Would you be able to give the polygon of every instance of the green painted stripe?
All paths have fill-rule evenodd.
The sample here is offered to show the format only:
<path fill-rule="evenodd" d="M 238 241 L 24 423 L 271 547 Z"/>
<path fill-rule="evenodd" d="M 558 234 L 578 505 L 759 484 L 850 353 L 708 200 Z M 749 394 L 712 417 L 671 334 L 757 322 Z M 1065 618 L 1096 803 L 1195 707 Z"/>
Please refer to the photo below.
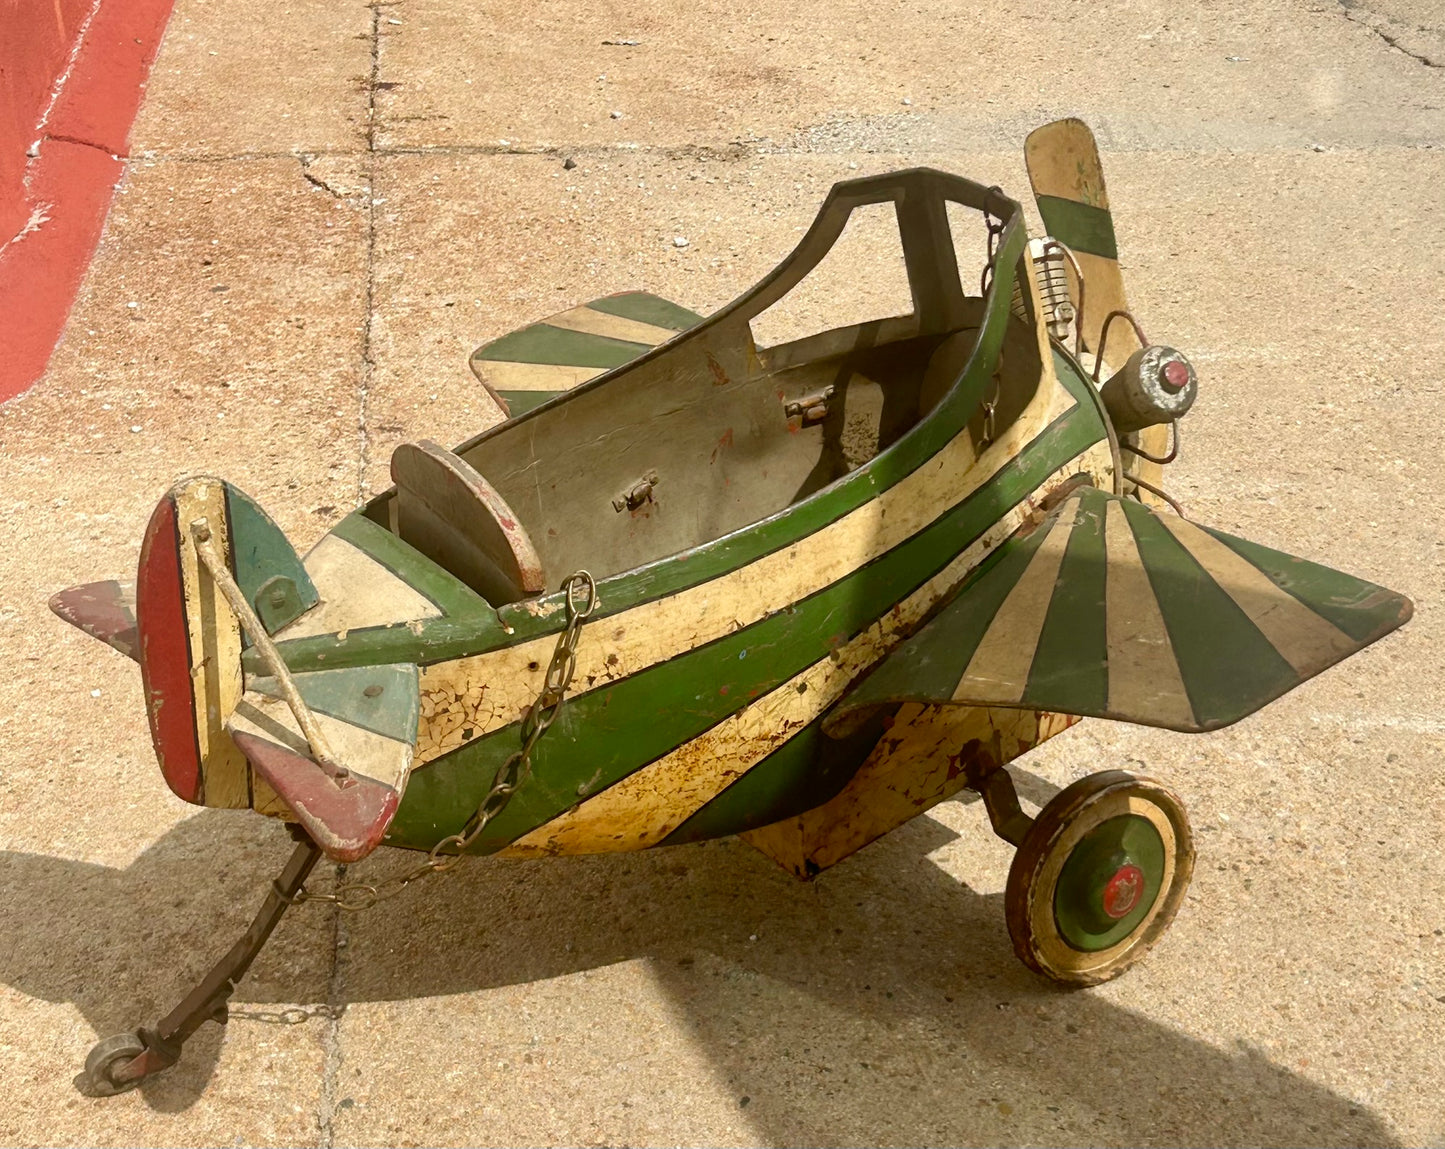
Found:
<path fill-rule="evenodd" d="M 676 845 L 746 832 L 802 813 L 834 798 L 857 773 L 886 727 L 885 711 L 880 710 L 870 722 L 841 741 L 823 735 L 821 718 L 815 720 L 690 816 L 659 844 Z"/>
<path fill-rule="evenodd" d="M 1073 713 L 1101 713 L 1106 707 L 1108 691 L 1105 598 L 1106 571 L 1104 537 L 1104 517 L 1109 497 L 1099 490 L 1083 490 L 1074 506 L 1074 524 L 1031 668 L 1028 685 L 1021 701 L 1029 704 L 1045 700 L 1047 709 Z"/>
<path fill-rule="evenodd" d="M 1301 681 L 1278 651 L 1157 518 L 1143 505 L 1127 498 L 1120 501 L 1132 530 L 1165 624 L 1186 691 L 1199 726 L 1207 730 L 1230 724 L 1291 689 Z"/>
<path fill-rule="evenodd" d="M 959 382 L 934 409 L 930 416 L 869 462 L 819 492 L 755 524 L 705 543 L 681 556 L 671 556 L 600 581 L 598 619 L 699 585 L 789 546 L 865 504 L 921 466 L 959 434 L 975 412 L 992 375 L 1008 320 L 1014 272 L 1026 237 L 1021 225 L 1009 224 L 997 262 L 998 272 L 975 347 Z M 535 601 L 536 613 L 519 604 L 507 604 L 497 612 L 502 625 L 457 625 L 453 619 L 427 620 L 418 633 L 370 630 L 353 632 L 345 641 L 302 639 L 280 645 L 289 666 L 303 669 L 323 661 L 329 666 L 406 661 L 424 665 L 488 651 L 559 631 L 564 624 L 562 594 L 554 592 Z M 1087 406 L 1097 442 L 1108 434 L 1086 380 L 1067 369 L 1058 378 L 1081 406 Z M 364 509 L 377 509 L 384 494 Z M 460 453 L 478 440 L 474 439 L 458 448 Z"/>
<path fill-rule="evenodd" d="M 417 730 L 419 703 L 417 668 L 411 664 L 379 666 L 308 672 L 292 676 L 303 699 L 313 710 L 385 737 L 414 745 Z M 282 698 L 275 678 L 258 676 L 247 681 L 247 688 L 269 697 Z M 374 687 L 380 690 L 370 696 L 365 691 Z"/>
<path fill-rule="evenodd" d="M 271 630 L 277 630 L 318 602 L 318 594 L 298 555 L 279 527 L 254 500 L 227 482 L 225 492 L 232 566 L 237 584 L 248 601 L 254 606 L 256 595 L 266 581 L 277 576 L 290 578 L 298 595 L 293 611 L 288 618 L 273 611 L 265 612 Z"/>
<path fill-rule="evenodd" d="M 631 342 L 552 326 L 545 323 L 538 323 L 505 336 L 481 348 L 473 355 L 472 359 L 603 368 L 617 367 L 628 362 L 651 349 L 651 345 Z"/>
<path fill-rule="evenodd" d="M 1207 531 L 1258 569 L 1284 591 L 1327 620 L 1363 646 L 1368 644 L 1401 625 L 1410 617 L 1413 607 L 1407 598 L 1387 589 L 1336 570 L 1206 527 Z"/>
<path fill-rule="evenodd" d="M 1053 424 L 993 479 L 913 537 L 843 579 L 749 627 L 572 700 L 533 752 L 534 775 L 478 842 L 479 853 L 498 849 L 578 803 L 580 785 L 591 796 L 698 736 L 824 656 L 870 624 L 942 568 L 995 521 L 1000 513 L 1036 489 L 1060 463 L 1098 441 L 1097 425 L 1078 406 Z M 422 849 L 455 830 L 473 813 L 498 765 L 518 748 L 518 728 L 514 725 L 471 742 L 415 772 L 388 841 Z"/>
<path fill-rule="evenodd" d="M 498 394 L 507 402 L 511 418 L 529 411 L 560 394 L 565 394 L 565 391 L 512 391 L 498 391 Z"/>
<path fill-rule="evenodd" d="M 590 302 L 587 306 L 593 310 L 678 331 L 685 330 L 703 321 L 703 316 L 652 294 L 641 292 L 635 292 L 611 296 Z"/>
<path fill-rule="evenodd" d="M 883 662 L 849 697 L 847 709 L 855 710 L 890 702 L 923 700 L 933 702 L 951 699 L 973 655 L 1006 598 L 1021 577 L 1041 544 L 1056 524 L 1051 520 L 1047 528 L 1009 537 L 964 581 L 943 609 Z"/>
<path fill-rule="evenodd" d="M 1111 215 L 1108 210 L 1066 198 L 1038 194 L 1036 199 L 1047 233 L 1072 249 L 1115 260 L 1119 257 Z"/>

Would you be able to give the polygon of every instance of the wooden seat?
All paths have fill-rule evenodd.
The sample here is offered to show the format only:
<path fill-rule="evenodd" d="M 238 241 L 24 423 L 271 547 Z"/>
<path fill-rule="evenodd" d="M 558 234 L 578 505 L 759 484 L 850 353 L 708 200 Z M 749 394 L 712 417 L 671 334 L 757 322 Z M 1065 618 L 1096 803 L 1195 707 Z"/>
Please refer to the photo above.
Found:
<path fill-rule="evenodd" d="M 524 528 L 503 498 L 470 464 L 430 439 L 400 445 L 392 455 L 391 474 L 396 486 L 397 533 L 405 542 L 466 583 L 496 607 L 541 593 L 547 586 L 540 558 Z"/>

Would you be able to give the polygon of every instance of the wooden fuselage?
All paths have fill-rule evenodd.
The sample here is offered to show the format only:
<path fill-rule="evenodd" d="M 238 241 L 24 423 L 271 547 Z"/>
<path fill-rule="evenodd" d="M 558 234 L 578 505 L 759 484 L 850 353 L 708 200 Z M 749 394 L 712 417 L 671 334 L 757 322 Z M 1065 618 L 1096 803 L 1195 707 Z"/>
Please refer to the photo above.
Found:
<path fill-rule="evenodd" d="M 933 801 L 962 786 L 959 757 L 980 722 L 1005 730 L 1016 754 L 1069 724 L 1046 717 L 911 707 L 896 717 L 933 724 L 928 737 L 879 739 L 895 715 L 886 713 L 838 738 L 823 732 L 827 711 L 1060 486 L 1072 480 L 1115 489 L 1116 451 L 1092 385 L 1041 329 L 1031 276 L 1022 276 L 1023 314 L 1009 311 L 1015 270 L 1025 237 L 1017 209 L 1007 223 L 991 296 L 920 300 L 915 315 L 848 327 L 781 347 L 757 350 L 747 322 L 810 270 L 808 242 L 758 290 L 668 344 L 456 449 L 504 496 L 535 543 L 552 586 L 579 567 L 598 578 L 599 610 L 582 628 L 575 678 L 559 717 L 533 750 L 531 776 L 474 847 L 519 856 L 628 850 L 750 831 L 819 807 L 883 768 L 897 783 L 900 745 L 914 746 Z M 442 608 L 442 616 L 342 628 L 323 613 L 275 636 L 293 670 L 413 661 L 420 667 L 418 735 L 401 805 L 384 841 L 422 850 L 462 828 L 500 767 L 520 747 L 519 719 L 539 693 L 563 618 L 559 595 L 504 605 Z M 387 491 L 334 532 L 348 550 L 367 553 L 424 594 L 435 574 L 409 570 L 389 537 L 395 494 Z M 657 476 L 650 498 L 619 511 L 612 500 L 647 473 Z M 823 415 L 807 419 L 787 407 L 832 387 Z M 312 570 L 324 602 L 328 572 Z"/>

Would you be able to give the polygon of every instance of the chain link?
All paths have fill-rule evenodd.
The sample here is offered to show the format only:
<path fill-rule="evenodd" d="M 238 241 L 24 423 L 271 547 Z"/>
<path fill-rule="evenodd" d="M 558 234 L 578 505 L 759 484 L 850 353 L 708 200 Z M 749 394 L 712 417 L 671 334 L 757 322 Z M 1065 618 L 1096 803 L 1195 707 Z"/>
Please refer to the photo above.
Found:
<path fill-rule="evenodd" d="M 486 794 L 461 831 L 443 838 L 432 847 L 424 861 L 375 883 L 343 883 L 330 893 L 313 893 L 304 887 L 291 899 L 295 902 L 312 901 L 335 903 L 342 910 L 360 911 L 396 894 L 423 877 L 452 870 L 468 859 L 467 851 L 485 829 L 487 825 L 503 811 L 513 795 L 531 775 L 531 754 L 538 740 L 558 716 L 576 670 L 577 648 L 582 623 L 593 613 L 598 603 L 595 579 L 586 571 L 578 571 L 564 581 L 566 621 L 547 669 L 541 692 L 525 713 L 521 723 L 522 747 L 499 767 Z"/>
<path fill-rule="evenodd" d="M 1004 218 L 992 210 L 991 202 L 995 194 L 1002 196 L 1002 189 L 995 185 L 986 190 L 984 201 L 984 214 L 987 231 L 987 259 L 981 274 L 981 294 L 987 298 L 993 283 L 997 256 L 1005 224 Z"/>
<path fill-rule="evenodd" d="M 986 190 L 983 209 L 987 231 L 987 259 L 981 275 L 981 294 L 987 297 L 993 285 L 999 248 L 1005 227 L 1005 219 L 993 211 L 992 201 L 995 194 L 1002 196 L 1002 189 L 995 185 Z M 992 394 L 982 405 L 984 415 L 981 436 L 981 446 L 987 446 L 993 442 L 996 428 L 996 411 L 1002 388 L 1003 350 L 1001 345 L 996 361 L 992 379 Z"/>

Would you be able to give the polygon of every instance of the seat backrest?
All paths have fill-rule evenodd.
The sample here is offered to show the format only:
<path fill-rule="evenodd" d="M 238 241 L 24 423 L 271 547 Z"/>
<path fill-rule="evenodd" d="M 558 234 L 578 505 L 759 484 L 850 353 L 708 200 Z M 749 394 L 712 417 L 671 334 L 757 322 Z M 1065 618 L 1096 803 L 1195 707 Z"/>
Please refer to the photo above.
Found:
<path fill-rule="evenodd" d="M 541 593 L 547 585 L 540 559 L 525 529 L 502 497 L 469 463 L 431 440 L 401 444 L 392 455 L 391 474 L 396 485 L 397 531 L 402 540 L 466 583 L 496 607 Z"/>

